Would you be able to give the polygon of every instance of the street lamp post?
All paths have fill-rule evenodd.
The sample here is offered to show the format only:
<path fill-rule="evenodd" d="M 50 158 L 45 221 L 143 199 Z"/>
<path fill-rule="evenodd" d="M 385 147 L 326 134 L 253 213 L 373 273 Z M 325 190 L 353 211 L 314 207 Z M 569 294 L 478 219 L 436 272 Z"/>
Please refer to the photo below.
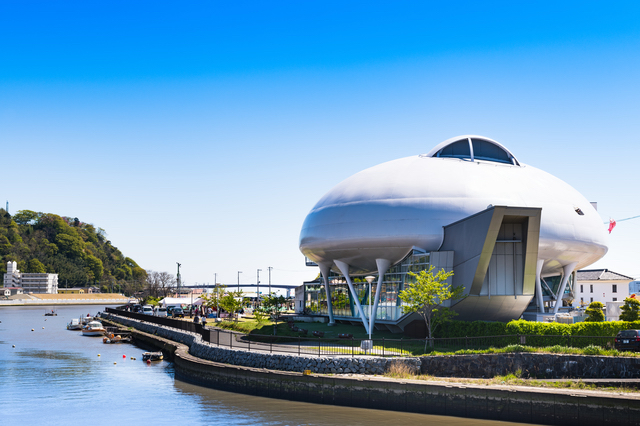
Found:
<path fill-rule="evenodd" d="M 237 279 L 238 287 L 238 292 L 240 292 L 240 284 L 239 277 L 242 272 L 243 271 L 238 271 L 238 281 Z"/>
<path fill-rule="evenodd" d="M 259 305 L 260 301 L 260 289 L 259 285 L 260 283 L 259 276 L 259 272 L 261 272 L 261 269 L 257 269 L 257 306 Z"/>
<path fill-rule="evenodd" d="M 219 297 L 218 288 L 217 277 L 217 273 L 214 273 L 214 282 L 216 302 L 216 318 L 215 322 L 217 322 L 220 320 L 218 319 L 219 313 Z"/>
<path fill-rule="evenodd" d="M 268 268 L 269 276 L 269 295 L 271 295 L 271 271 L 273 268 L 269 266 Z"/>

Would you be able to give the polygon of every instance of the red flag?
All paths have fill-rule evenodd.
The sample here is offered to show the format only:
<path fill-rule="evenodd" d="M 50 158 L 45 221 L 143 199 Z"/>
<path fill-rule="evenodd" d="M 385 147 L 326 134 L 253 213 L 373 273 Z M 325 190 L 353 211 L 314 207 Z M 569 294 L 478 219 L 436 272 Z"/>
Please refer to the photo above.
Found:
<path fill-rule="evenodd" d="M 616 221 L 610 218 L 609 229 L 608 227 L 609 235 L 613 229 L 616 225 Z"/>

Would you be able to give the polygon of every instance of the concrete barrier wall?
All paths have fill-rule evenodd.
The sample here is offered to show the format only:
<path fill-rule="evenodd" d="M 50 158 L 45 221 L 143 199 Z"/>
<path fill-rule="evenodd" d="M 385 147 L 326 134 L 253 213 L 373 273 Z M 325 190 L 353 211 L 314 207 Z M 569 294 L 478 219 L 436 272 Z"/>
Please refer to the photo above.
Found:
<path fill-rule="evenodd" d="M 221 390 L 274 398 L 325 404 L 482 419 L 552 425 L 612 425 L 621 426 L 638 424 L 640 417 L 640 399 L 631 396 L 575 391 L 539 389 L 524 390 L 498 386 L 457 385 L 410 380 L 395 380 L 382 377 L 348 377 L 337 375 L 304 375 L 297 373 L 228 365 L 201 359 L 190 354 L 188 346 L 156 335 L 135 331 L 134 336 L 147 345 L 152 345 L 172 355 L 175 366 L 176 377 L 181 380 Z"/>

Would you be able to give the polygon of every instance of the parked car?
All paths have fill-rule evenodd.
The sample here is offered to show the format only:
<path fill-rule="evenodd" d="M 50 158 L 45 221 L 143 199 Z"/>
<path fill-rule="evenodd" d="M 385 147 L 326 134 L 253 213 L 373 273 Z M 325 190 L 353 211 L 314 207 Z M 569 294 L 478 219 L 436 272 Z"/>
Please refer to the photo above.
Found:
<path fill-rule="evenodd" d="M 640 330 L 623 330 L 618 333 L 615 339 L 614 345 L 615 349 L 620 350 L 632 350 L 636 351 L 640 350 Z"/>
<path fill-rule="evenodd" d="M 149 305 L 146 305 L 142 307 L 142 313 L 146 315 L 153 315 L 153 307 Z"/>
<path fill-rule="evenodd" d="M 141 313 L 142 311 L 142 306 L 138 304 L 134 304 L 136 305 L 133 305 L 132 312 L 137 313 Z"/>
<path fill-rule="evenodd" d="M 172 313 L 172 317 L 176 318 L 181 317 L 179 318 L 184 318 L 184 313 L 182 308 L 178 307 L 177 307 L 173 309 Z"/>
<path fill-rule="evenodd" d="M 167 308 L 163 307 L 157 307 L 155 313 L 156 316 L 161 317 L 167 317 Z"/>

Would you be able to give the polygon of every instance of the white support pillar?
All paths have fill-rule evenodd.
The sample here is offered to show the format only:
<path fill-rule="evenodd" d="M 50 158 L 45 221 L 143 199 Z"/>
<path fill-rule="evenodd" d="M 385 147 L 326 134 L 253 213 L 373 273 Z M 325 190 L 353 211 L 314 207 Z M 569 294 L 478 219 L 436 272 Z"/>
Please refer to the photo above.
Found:
<path fill-rule="evenodd" d="M 330 264 L 322 263 L 318 263 L 323 278 L 327 302 L 328 313 L 329 317 L 329 321 L 328 325 L 331 326 L 335 325 L 332 309 L 331 293 L 329 287 L 329 283 L 328 279 L 330 270 Z"/>
<path fill-rule="evenodd" d="M 557 315 L 559 308 L 562 304 L 562 297 L 564 293 L 567 283 L 574 269 L 577 265 L 577 262 L 573 262 L 563 267 L 563 279 L 556 298 L 556 302 L 553 313 Z"/>
<path fill-rule="evenodd" d="M 370 314 L 369 323 L 369 331 L 370 329 L 372 334 L 375 322 L 375 318 L 377 314 L 377 309 L 380 297 L 381 287 L 384 275 L 388 269 L 391 263 L 389 260 L 383 259 L 376 259 L 376 263 L 378 271 L 378 282 L 376 288 L 376 292 L 374 304 Z"/>
<path fill-rule="evenodd" d="M 542 290 L 541 283 L 541 273 L 544 263 L 544 259 L 538 259 L 537 263 L 536 274 L 536 279 L 535 283 L 536 287 L 536 296 L 539 313 L 544 313 L 544 303 Z"/>
<path fill-rule="evenodd" d="M 349 275 L 349 265 L 342 261 L 334 260 L 334 262 L 340 270 L 344 276 L 346 280 L 352 296 L 354 300 L 361 318 L 367 334 L 369 333 L 369 325 L 364 314 L 363 310 L 352 283 L 351 279 Z"/>

